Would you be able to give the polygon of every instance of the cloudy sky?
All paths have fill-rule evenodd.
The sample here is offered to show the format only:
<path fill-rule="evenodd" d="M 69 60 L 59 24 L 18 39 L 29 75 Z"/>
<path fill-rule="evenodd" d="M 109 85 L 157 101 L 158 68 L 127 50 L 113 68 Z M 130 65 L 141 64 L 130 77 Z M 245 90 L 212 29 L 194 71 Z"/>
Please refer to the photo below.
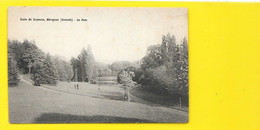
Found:
<path fill-rule="evenodd" d="M 145 55 L 147 46 L 161 43 L 161 37 L 169 32 L 170 33 L 175 35 L 178 42 L 184 37 L 188 37 L 188 15 L 187 17 L 188 10 L 185 8 L 115 8 L 93 7 L 89 8 L 83 7 L 9 7 L 8 12 L 8 38 L 11 39 L 22 40 L 26 39 L 35 41 L 36 45 L 44 51 L 54 55 L 59 55 L 65 57 L 68 61 L 72 56 L 76 57 L 80 52 L 83 47 L 91 46 L 96 61 L 107 63 L 120 60 L 129 61 L 133 61 L 141 59 Z M 49 18 L 56 19 L 64 18 L 66 19 L 71 18 L 76 20 L 72 22 L 64 21 L 53 22 L 49 21 L 21 21 L 20 18 L 45 19 Z M 76 19 L 87 19 L 87 21 L 81 21 L 77 22 Z"/>

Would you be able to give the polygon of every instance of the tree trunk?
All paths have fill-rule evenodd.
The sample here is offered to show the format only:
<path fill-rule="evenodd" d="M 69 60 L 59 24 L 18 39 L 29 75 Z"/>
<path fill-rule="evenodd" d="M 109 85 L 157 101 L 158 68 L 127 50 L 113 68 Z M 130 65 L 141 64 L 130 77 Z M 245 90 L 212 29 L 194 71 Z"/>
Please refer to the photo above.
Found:
<path fill-rule="evenodd" d="M 29 77 L 31 73 L 31 71 L 32 63 L 30 59 L 29 60 L 28 66 L 29 70 Z"/>
<path fill-rule="evenodd" d="M 29 68 L 29 76 L 31 73 L 31 67 L 27 67 Z"/>

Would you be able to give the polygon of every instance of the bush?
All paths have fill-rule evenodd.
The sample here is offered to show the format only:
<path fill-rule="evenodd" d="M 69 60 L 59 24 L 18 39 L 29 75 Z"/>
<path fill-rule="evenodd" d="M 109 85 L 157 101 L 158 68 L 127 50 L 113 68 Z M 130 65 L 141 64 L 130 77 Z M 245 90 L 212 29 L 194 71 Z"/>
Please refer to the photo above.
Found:
<path fill-rule="evenodd" d="M 124 86 L 133 87 L 135 84 L 133 80 L 132 79 L 134 76 L 135 78 L 135 73 L 132 71 L 127 71 L 123 70 L 119 72 L 117 76 L 117 82 L 124 85 Z"/>

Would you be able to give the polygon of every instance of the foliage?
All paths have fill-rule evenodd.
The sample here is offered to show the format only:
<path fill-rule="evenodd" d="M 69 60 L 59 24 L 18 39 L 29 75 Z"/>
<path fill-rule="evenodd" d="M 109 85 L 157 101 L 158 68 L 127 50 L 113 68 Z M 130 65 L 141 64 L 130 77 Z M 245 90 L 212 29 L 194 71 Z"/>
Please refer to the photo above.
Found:
<path fill-rule="evenodd" d="M 33 41 L 31 42 L 27 40 L 26 40 L 21 44 L 25 47 L 23 47 L 24 50 L 22 56 L 23 64 L 24 66 L 22 67 L 26 67 L 25 69 L 25 73 L 27 73 L 31 74 L 31 70 L 34 63 L 39 62 L 43 62 L 45 56 L 44 52 L 35 45 Z"/>
<path fill-rule="evenodd" d="M 64 81 L 70 81 L 70 80 L 72 76 L 72 67 L 69 63 L 64 60 L 61 60 L 61 58 L 53 58 L 50 54 L 46 54 L 40 49 L 36 46 L 34 41 L 31 41 L 25 40 L 22 42 L 15 40 L 8 40 L 8 54 L 10 55 L 8 59 L 8 66 L 10 70 L 15 70 L 14 74 L 15 73 L 19 71 L 24 74 L 28 74 L 31 78 L 33 80 L 36 82 L 36 79 L 39 84 L 47 83 L 45 84 L 56 84 L 57 80 Z M 9 77 L 9 83 L 12 83 L 12 77 Z M 16 65 L 17 63 L 17 67 L 15 67 Z"/>
<path fill-rule="evenodd" d="M 96 68 L 95 63 L 94 57 L 92 53 L 91 48 L 89 45 L 87 50 L 86 51 L 84 47 L 81 52 L 78 56 L 77 58 L 72 57 L 72 59 L 70 60 L 73 72 L 74 73 L 72 79 L 77 82 L 89 82 L 93 83 L 96 81 L 92 81 L 97 74 L 98 69 Z"/>
<path fill-rule="evenodd" d="M 134 82 L 133 82 L 132 78 L 136 76 L 135 75 L 133 71 L 129 70 L 123 70 L 119 72 L 117 76 L 117 82 L 124 85 L 125 86 L 129 87 L 133 87 L 134 86 Z"/>
<path fill-rule="evenodd" d="M 57 77 L 57 75 L 54 63 L 53 63 L 49 54 L 47 54 L 45 59 L 43 61 L 43 65 L 42 63 L 41 69 L 42 73 L 41 73 L 43 78 L 42 82 L 44 83 L 51 84 L 56 84 L 57 82 L 56 83 Z"/>
<path fill-rule="evenodd" d="M 142 63 L 141 67 L 144 71 L 149 68 L 154 68 L 159 67 L 162 63 L 162 57 L 160 45 L 153 45 L 149 47 L 148 47 L 146 56 L 142 59 Z"/>
<path fill-rule="evenodd" d="M 51 58 L 53 59 L 52 60 L 55 66 L 56 74 L 57 72 L 57 77 L 59 81 L 65 81 L 69 82 L 71 79 L 73 75 L 73 67 L 61 57 L 59 56 L 55 56 Z"/>
<path fill-rule="evenodd" d="M 87 52 L 87 69 L 86 70 L 87 78 L 91 83 L 92 81 L 92 80 L 95 75 L 94 76 L 95 72 L 94 74 L 95 66 L 95 62 L 91 47 L 92 46 L 88 45 Z"/>
<path fill-rule="evenodd" d="M 185 99 L 188 99 L 188 49 L 187 40 L 185 37 L 180 44 L 177 44 L 175 36 L 168 33 L 167 36 L 162 36 L 162 43 L 159 45 L 153 45 L 148 47 L 146 56 L 142 60 L 141 68 L 141 72 L 139 71 L 138 79 L 134 79 L 139 83 L 142 84 L 143 88 L 158 93 L 165 94 L 165 93 L 174 95 L 178 95 L 181 97 L 185 97 Z"/>
<path fill-rule="evenodd" d="M 19 78 L 19 74 L 17 66 L 17 63 L 15 59 L 14 53 L 12 53 L 13 50 L 9 48 L 8 51 L 8 85 L 11 86 L 16 86 L 18 83 L 20 79 Z"/>
<path fill-rule="evenodd" d="M 80 69 L 81 74 L 80 72 L 81 76 L 81 81 L 83 82 L 87 81 L 87 65 L 88 65 L 87 61 L 87 57 L 88 55 L 86 50 L 84 49 L 86 48 L 83 48 L 80 55 L 78 56 Z"/>
<path fill-rule="evenodd" d="M 14 59 L 17 63 L 17 67 L 20 68 L 21 68 L 21 73 L 24 73 L 24 69 L 23 67 L 25 63 L 24 63 L 22 58 L 24 51 L 24 46 L 20 41 L 16 40 L 8 40 L 8 51 L 12 51 L 10 52 L 13 53 L 15 59 Z"/>

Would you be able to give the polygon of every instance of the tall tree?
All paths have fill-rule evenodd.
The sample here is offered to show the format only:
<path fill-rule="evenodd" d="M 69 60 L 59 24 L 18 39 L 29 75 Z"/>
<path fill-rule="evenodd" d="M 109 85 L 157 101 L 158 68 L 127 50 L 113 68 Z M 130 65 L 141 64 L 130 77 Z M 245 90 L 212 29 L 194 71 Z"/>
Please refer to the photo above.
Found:
<path fill-rule="evenodd" d="M 65 67 L 66 75 L 66 81 L 70 82 L 72 77 L 73 77 L 73 69 L 71 65 L 69 63 L 65 62 L 64 67 Z"/>
<path fill-rule="evenodd" d="M 25 70 L 24 63 L 22 58 L 24 51 L 24 47 L 20 41 L 16 40 L 8 40 L 8 50 L 11 49 L 13 54 L 14 54 L 14 57 L 17 63 L 17 66 L 22 73 L 24 73 L 24 68 Z"/>
<path fill-rule="evenodd" d="M 179 101 L 180 99 L 180 108 L 181 106 L 182 98 L 183 96 L 187 98 L 187 99 L 188 101 L 188 96 L 189 92 L 188 87 L 189 86 L 188 83 L 188 73 L 189 69 L 188 62 L 188 45 L 187 40 L 188 39 L 184 38 L 180 47 L 181 48 L 180 61 L 180 73 L 178 77 L 179 91 L 179 92 L 181 95 Z"/>
<path fill-rule="evenodd" d="M 145 88 L 149 88 L 149 90 L 156 90 L 153 92 L 161 92 L 170 94 L 179 97 L 179 103 L 181 107 L 183 99 L 188 100 L 188 47 L 187 40 L 185 37 L 180 44 L 177 44 L 175 36 L 168 34 L 162 36 L 162 43 L 159 45 L 155 45 L 148 47 L 146 56 L 142 60 L 141 68 L 142 68 L 141 76 L 136 76 L 139 77 L 137 81 L 142 84 Z"/>
<path fill-rule="evenodd" d="M 79 63 L 80 61 L 80 66 L 81 80 L 83 82 L 85 82 L 87 77 L 87 72 L 86 74 L 87 70 L 87 66 L 88 64 L 87 61 L 88 63 L 87 57 L 88 59 L 88 54 L 86 50 L 84 49 L 86 48 L 83 48 L 79 57 L 78 56 Z"/>
<path fill-rule="evenodd" d="M 163 57 L 162 58 L 161 48 L 159 44 L 157 45 L 153 45 L 149 47 L 148 47 L 146 56 L 142 59 L 142 63 L 141 68 L 145 71 L 146 69 L 159 67 L 162 63 Z"/>
<path fill-rule="evenodd" d="M 56 84 L 57 82 L 56 83 L 57 78 L 57 74 L 55 70 L 55 66 L 51 59 L 51 58 L 50 54 L 47 54 L 45 60 L 44 58 L 43 64 L 41 69 L 43 76 L 44 82 L 48 84 Z"/>
<path fill-rule="evenodd" d="M 24 52 L 22 56 L 22 58 L 25 63 L 25 66 L 29 69 L 26 72 L 30 74 L 31 74 L 31 71 L 34 63 L 37 62 L 42 62 L 44 58 L 44 54 L 42 50 L 38 49 L 38 48 L 34 43 L 27 40 L 26 40 L 22 43 L 24 47 Z"/>
<path fill-rule="evenodd" d="M 91 81 L 94 75 L 93 76 L 94 72 L 95 62 L 91 47 L 92 46 L 88 45 L 87 52 L 87 67 L 86 72 L 88 80 L 89 81 Z"/>
<path fill-rule="evenodd" d="M 68 63 L 65 61 L 65 59 L 59 56 L 54 56 L 52 59 L 53 63 L 54 62 L 56 70 L 57 70 L 57 77 L 59 80 L 60 81 L 70 81 L 73 75 L 72 68 L 72 66 Z"/>
<path fill-rule="evenodd" d="M 9 86 L 13 86 L 17 85 L 20 79 L 19 78 L 19 74 L 16 61 L 15 59 L 14 52 L 13 54 L 11 49 L 8 49 L 8 84 Z"/>
<path fill-rule="evenodd" d="M 77 61 L 73 56 L 70 61 L 72 67 L 73 73 L 72 81 L 73 79 L 73 81 L 78 82 L 78 80 L 77 75 L 78 77 L 77 70 Z"/>
<path fill-rule="evenodd" d="M 177 48 L 176 39 L 174 35 L 171 36 L 169 32 L 166 37 L 164 34 L 162 37 L 161 52 L 162 60 L 162 64 L 168 67 L 169 68 L 173 67 L 172 64 L 172 62 L 176 62 L 177 61 L 173 61 L 176 56 L 176 52 L 178 47 Z"/>

